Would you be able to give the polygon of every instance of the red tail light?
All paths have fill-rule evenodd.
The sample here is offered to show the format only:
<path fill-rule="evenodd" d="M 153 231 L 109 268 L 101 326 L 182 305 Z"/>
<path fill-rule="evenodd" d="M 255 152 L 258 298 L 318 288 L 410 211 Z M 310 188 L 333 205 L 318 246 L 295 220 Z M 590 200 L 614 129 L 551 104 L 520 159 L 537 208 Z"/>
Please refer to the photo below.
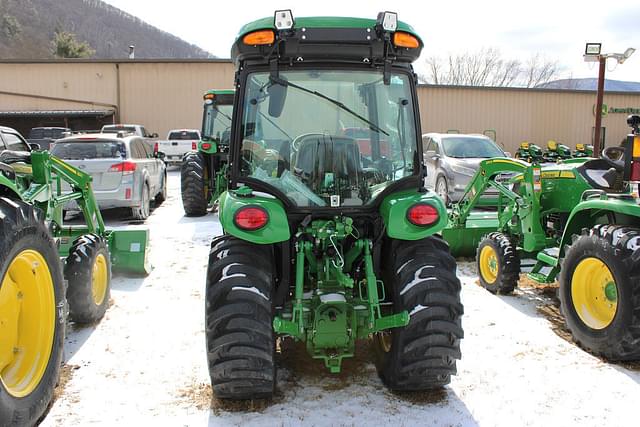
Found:
<path fill-rule="evenodd" d="M 234 220 L 234 224 L 241 229 L 249 231 L 254 231 L 263 228 L 267 223 L 269 219 L 268 212 L 263 208 L 256 206 L 249 206 L 240 209 L 235 213 Z"/>
<path fill-rule="evenodd" d="M 433 206 L 429 204 L 424 203 L 420 203 L 412 206 L 407 212 L 407 218 L 410 223 L 417 226 L 426 226 L 431 225 L 437 222 L 439 218 L 439 214 L 437 209 Z"/>
<path fill-rule="evenodd" d="M 114 172 L 131 173 L 135 171 L 136 169 L 136 163 L 130 162 L 121 162 L 123 163 L 118 163 L 111 166 L 109 170 L 109 172 Z"/>
<path fill-rule="evenodd" d="M 154 145 L 154 154 L 157 154 L 159 150 L 159 146 L 158 142 L 155 142 Z"/>
<path fill-rule="evenodd" d="M 192 150 L 197 150 L 197 143 L 196 141 L 192 141 Z"/>

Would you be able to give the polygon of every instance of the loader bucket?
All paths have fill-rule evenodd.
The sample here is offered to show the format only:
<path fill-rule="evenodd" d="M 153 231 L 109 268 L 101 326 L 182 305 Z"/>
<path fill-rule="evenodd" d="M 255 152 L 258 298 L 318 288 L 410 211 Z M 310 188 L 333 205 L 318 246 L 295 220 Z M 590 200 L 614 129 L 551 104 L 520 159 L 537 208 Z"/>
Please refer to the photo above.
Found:
<path fill-rule="evenodd" d="M 475 211 L 469 215 L 464 226 L 454 226 L 450 224 L 443 230 L 442 234 L 444 239 L 448 242 L 451 252 L 454 257 L 475 257 L 477 247 L 484 236 L 490 232 L 497 231 L 498 225 L 497 212 Z"/>
<path fill-rule="evenodd" d="M 109 245 L 111 254 L 112 268 L 114 272 L 132 273 L 143 275 L 148 275 L 151 269 L 147 259 L 147 255 L 149 231 L 146 229 L 125 229 L 123 230 L 113 230 L 109 232 Z"/>

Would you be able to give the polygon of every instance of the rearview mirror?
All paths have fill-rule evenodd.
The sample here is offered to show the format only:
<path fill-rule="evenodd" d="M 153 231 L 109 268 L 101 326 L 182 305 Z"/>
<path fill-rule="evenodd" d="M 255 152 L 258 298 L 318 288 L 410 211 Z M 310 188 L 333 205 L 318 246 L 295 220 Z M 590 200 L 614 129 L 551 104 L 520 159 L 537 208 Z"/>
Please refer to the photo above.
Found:
<path fill-rule="evenodd" d="M 286 99 L 287 91 L 286 80 L 282 82 L 283 84 L 272 82 L 271 86 L 268 87 L 267 92 L 269 95 L 269 101 L 268 112 L 271 117 L 279 117 L 282 113 L 284 105 Z M 281 81 L 285 79 L 280 78 Z"/>
<path fill-rule="evenodd" d="M 41 147 L 39 143 L 29 143 L 29 145 L 32 151 L 36 151 L 41 149 Z"/>
<path fill-rule="evenodd" d="M 151 136 L 151 138 L 157 138 L 159 137 L 158 133 L 152 133 Z"/>

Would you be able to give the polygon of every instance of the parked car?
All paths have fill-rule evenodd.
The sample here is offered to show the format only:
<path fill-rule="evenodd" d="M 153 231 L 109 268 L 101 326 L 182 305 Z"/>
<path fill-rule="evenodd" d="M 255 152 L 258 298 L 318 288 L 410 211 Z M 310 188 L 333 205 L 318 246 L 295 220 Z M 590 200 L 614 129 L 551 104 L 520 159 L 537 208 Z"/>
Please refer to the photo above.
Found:
<path fill-rule="evenodd" d="M 71 129 L 64 127 L 36 127 L 31 129 L 27 141 L 32 144 L 37 143 L 42 150 L 49 150 L 52 142 L 56 140 L 64 137 L 66 132 L 71 132 Z"/>
<path fill-rule="evenodd" d="M 118 132 L 127 133 L 131 133 L 144 138 L 157 138 L 159 134 L 155 133 L 148 133 L 144 126 L 137 124 L 113 124 L 111 125 L 104 125 L 101 130 L 102 133 L 120 133 Z"/>
<path fill-rule="evenodd" d="M 0 152 L 7 150 L 16 151 L 31 152 L 31 146 L 22 136 L 18 131 L 9 127 L 0 126 Z"/>
<path fill-rule="evenodd" d="M 465 188 L 478 169 L 481 161 L 488 158 L 499 157 L 508 157 L 507 153 L 488 137 L 483 135 L 451 134 L 428 133 L 423 136 L 423 145 L 424 161 L 427 168 L 426 187 L 434 190 L 448 204 L 459 200 L 464 193 Z M 488 190 L 485 194 L 488 198 L 494 195 Z M 506 175 L 501 179 L 509 179 Z"/>
<path fill-rule="evenodd" d="M 162 140 L 157 142 L 157 151 L 165 153 L 165 161 L 169 164 L 176 165 L 180 165 L 182 161 L 182 157 L 188 152 L 197 150 L 197 144 L 201 138 L 199 130 L 191 129 L 176 129 L 168 132 L 167 140 Z"/>
<path fill-rule="evenodd" d="M 100 209 L 117 208 L 129 208 L 134 218 L 144 220 L 149 216 L 152 198 L 158 206 L 167 198 L 167 180 L 166 167 L 161 153 L 154 153 L 152 143 L 137 135 L 128 135 L 120 137 L 110 133 L 101 134 L 82 134 L 69 137 L 56 141 L 50 153 L 93 176 L 94 193 Z"/>

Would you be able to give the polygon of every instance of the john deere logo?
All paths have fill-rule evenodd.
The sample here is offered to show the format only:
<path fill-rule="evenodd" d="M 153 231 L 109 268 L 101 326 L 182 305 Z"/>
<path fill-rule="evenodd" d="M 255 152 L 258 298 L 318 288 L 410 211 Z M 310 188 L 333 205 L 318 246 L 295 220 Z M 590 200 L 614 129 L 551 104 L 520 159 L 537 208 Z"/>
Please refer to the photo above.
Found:
<path fill-rule="evenodd" d="M 622 108 L 618 107 L 610 107 L 606 104 L 602 104 L 602 117 L 606 117 L 609 114 L 621 113 L 622 114 L 640 114 L 640 108 L 626 107 Z M 595 115 L 596 107 L 594 104 L 593 109 L 594 116 Z"/>
<path fill-rule="evenodd" d="M 609 113 L 609 108 L 607 104 L 603 104 L 602 106 L 601 115 L 602 117 L 606 117 Z M 595 116 L 596 112 L 596 105 L 594 105 L 593 108 L 593 113 Z"/>

